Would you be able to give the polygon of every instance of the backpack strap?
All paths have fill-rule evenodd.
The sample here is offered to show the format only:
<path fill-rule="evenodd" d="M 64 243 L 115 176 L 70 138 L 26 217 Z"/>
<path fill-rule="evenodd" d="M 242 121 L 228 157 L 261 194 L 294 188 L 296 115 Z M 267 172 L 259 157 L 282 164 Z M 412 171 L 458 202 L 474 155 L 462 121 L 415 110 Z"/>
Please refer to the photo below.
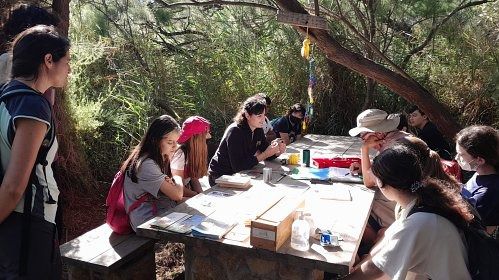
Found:
<path fill-rule="evenodd" d="M 24 194 L 23 218 L 21 238 L 19 276 L 25 276 L 27 272 L 27 263 L 30 245 L 31 219 L 32 208 L 31 206 L 33 195 L 32 184 L 37 182 L 38 180 L 36 176 L 36 167 L 38 163 L 42 165 L 46 183 L 47 183 L 48 199 L 45 203 L 52 204 L 58 203 L 51 197 L 46 172 L 46 167 L 48 164 L 47 155 L 55 140 L 55 124 L 52 116 L 50 132 L 50 142 L 46 145 L 42 144 L 38 152 L 36 160 L 31 172 Z M 20 95 L 35 95 L 39 96 L 39 93 L 29 89 L 24 88 L 22 89 L 11 89 L 8 82 L 1 86 L 0 90 L 1 94 L 0 98 L 0 102 L 4 102 L 9 98 Z M 4 175 L 2 171 L 2 176 Z"/>
<path fill-rule="evenodd" d="M 148 200 L 146 199 L 152 198 L 152 195 L 148 193 L 145 193 L 139 197 L 128 209 L 128 213 L 130 213 L 140 206 L 142 204 Z M 156 215 L 157 213 L 157 206 L 155 202 L 156 201 L 151 201 L 153 210 L 152 208 L 153 215 Z"/>
<path fill-rule="evenodd" d="M 128 209 L 127 213 L 130 213 L 136 209 L 145 202 L 149 199 L 152 199 L 151 203 L 152 205 L 152 209 L 153 215 L 156 215 L 157 213 L 157 206 L 153 196 L 149 193 L 144 193 L 134 202 L 130 206 Z M 124 176 L 128 176 L 130 178 L 129 172 L 127 170 L 126 172 L 124 175 Z M 125 189 L 123 187 L 123 197 L 125 197 L 125 192 L 124 194 Z"/>
<path fill-rule="evenodd" d="M 13 87 L 9 87 L 8 83 L 4 84 L 3 84 L 0 90 L 1 91 L 0 102 L 4 102 L 9 98 L 20 95 L 35 95 L 39 96 L 41 95 L 37 92 L 33 90 L 24 88 L 22 89 L 10 89 Z"/>

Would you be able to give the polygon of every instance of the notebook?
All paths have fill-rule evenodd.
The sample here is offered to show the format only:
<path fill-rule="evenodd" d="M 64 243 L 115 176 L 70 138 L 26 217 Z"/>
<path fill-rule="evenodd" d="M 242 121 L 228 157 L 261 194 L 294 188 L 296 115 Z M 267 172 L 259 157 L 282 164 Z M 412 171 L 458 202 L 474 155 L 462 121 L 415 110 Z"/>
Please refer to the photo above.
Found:
<path fill-rule="evenodd" d="M 204 221 L 197 225 L 192 228 L 192 235 L 198 237 L 202 237 L 210 239 L 220 239 L 234 227 L 238 223 L 234 219 L 230 218 L 220 217 L 222 216 L 215 216 L 211 217 L 207 217 Z"/>
<path fill-rule="evenodd" d="M 189 233 L 191 232 L 192 228 L 202 223 L 206 217 L 202 215 L 192 215 L 186 219 L 178 221 L 167 228 L 165 229 L 168 231 L 184 234 Z"/>
<path fill-rule="evenodd" d="M 245 189 L 249 188 L 251 185 L 251 178 L 247 176 L 243 177 L 244 176 L 230 175 L 223 175 L 215 180 L 215 183 L 222 187 L 230 188 Z"/>
<path fill-rule="evenodd" d="M 176 222 L 181 221 L 179 220 L 184 220 L 190 217 L 191 215 L 185 213 L 173 212 L 165 216 L 161 217 L 157 217 L 150 225 L 151 227 L 161 229 L 165 229 Z"/>

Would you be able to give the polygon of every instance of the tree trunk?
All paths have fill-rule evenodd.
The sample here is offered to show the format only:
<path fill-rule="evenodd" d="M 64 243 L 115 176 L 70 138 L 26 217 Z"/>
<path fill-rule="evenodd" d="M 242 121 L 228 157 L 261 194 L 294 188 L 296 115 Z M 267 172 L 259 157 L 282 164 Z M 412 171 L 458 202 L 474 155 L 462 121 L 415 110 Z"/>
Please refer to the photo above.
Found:
<path fill-rule="evenodd" d="M 452 139 L 460 129 L 459 125 L 452 117 L 449 111 L 441 104 L 436 99 L 430 92 L 414 80 L 406 78 L 371 60 L 367 59 L 360 55 L 344 48 L 325 30 L 309 29 L 309 36 L 317 45 L 329 59 L 373 80 L 385 86 L 405 99 L 421 108 L 437 126 L 443 134 Z M 281 9 L 292 12 L 299 13 L 308 13 L 297 0 L 277 0 L 276 2 Z M 303 33 L 305 30 L 300 27 L 294 27 Z"/>
<path fill-rule="evenodd" d="M 372 79 L 366 77 L 365 79 L 366 89 L 366 94 L 362 108 L 362 111 L 371 108 L 372 102 L 372 101 L 374 97 L 376 86 L 376 81 L 375 81 Z"/>
<path fill-rule="evenodd" d="M 96 182 L 92 179 L 93 177 L 90 169 L 80 140 L 77 136 L 75 126 L 75 122 L 73 118 L 69 104 L 67 93 L 63 90 L 58 89 L 55 95 L 54 111 L 57 125 L 57 134 L 59 145 L 57 160 L 54 165 L 55 169 L 54 174 L 64 197 L 65 191 L 70 188 L 78 188 L 86 191 L 90 191 L 96 189 Z M 58 15 L 61 21 L 58 27 L 59 32 L 67 36 L 69 25 L 69 4 L 70 0 L 53 0 L 52 5 L 53 12 Z"/>

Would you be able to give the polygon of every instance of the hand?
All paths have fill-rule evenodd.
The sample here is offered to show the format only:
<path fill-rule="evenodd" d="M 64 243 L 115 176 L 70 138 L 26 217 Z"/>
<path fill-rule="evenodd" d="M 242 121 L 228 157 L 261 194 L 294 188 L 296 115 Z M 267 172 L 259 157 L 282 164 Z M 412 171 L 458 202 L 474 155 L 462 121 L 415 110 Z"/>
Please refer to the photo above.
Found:
<path fill-rule="evenodd" d="M 174 179 L 167 176 L 165 177 L 165 181 L 166 181 L 170 184 L 174 186 L 175 186 L 175 181 Z"/>
<path fill-rule="evenodd" d="M 370 133 L 364 137 L 363 138 L 363 142 L 362 146 L 363 148 L 374 149 L 379 150 L 381 147 L 385 142 L 383 135 L 379 135 L 378 133 Z"/>
<path fill-rule="evenodd" d="M 279 153 L 282 154 L 286 151 L 286 143 L 285 145 L 284 141 L 281 141 L 278 145 L 279 149 Z"/>
<path fill-rule="evenodd" d="M 276 138 L 276 139 L 272 141 L 271 146 L 273 143 L 277 143 L 277 144 L 279 148 L 279 154 L 281 154 L 285 152 L 286 150 L 286 145 L 284 141 L 280 138 Z"/>
<path fill-rule="evenodd" d="M 273 141 L 267 148 L 264 153 L 266 154 L 266 157 L 269 157 L 274 155 L 278 153 L 279 153 L 279 144 L 277 142 Z"/>
<path fill-rule="evenodd" d="M 358 174 L 362 173 L 361 164 L 358 162 L 353 162 L 350 166 L 349 168 L 351 173 L 354 174 Z"/>

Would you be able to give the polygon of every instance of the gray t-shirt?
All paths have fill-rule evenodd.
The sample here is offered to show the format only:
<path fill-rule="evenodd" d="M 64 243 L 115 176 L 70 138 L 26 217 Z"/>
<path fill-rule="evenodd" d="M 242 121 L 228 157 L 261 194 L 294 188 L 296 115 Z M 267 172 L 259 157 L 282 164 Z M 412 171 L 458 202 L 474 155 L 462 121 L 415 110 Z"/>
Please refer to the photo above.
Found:
<path fill-rule="evenodd" d="M 158 213 L 168 210 L 176 206 L 176 202 L 171 199 L 160 192 L 160 188 L 167 175 L 162 172 L 158 164 L 148 157 L 142 163 L 137 173 L 138 183 L 134 183 L 129 176 L 125 176 L 124 188 L 125 198 L 125 206 L 127 210 L 136 200 L 146 193 L 150 194 L 155 198 L 149 199 L 130 213 L 129 214 L 132 228 L 135 231 L 138 226 L 154 216 L 153 211 L 153 202 L 156 203 Z"/>

